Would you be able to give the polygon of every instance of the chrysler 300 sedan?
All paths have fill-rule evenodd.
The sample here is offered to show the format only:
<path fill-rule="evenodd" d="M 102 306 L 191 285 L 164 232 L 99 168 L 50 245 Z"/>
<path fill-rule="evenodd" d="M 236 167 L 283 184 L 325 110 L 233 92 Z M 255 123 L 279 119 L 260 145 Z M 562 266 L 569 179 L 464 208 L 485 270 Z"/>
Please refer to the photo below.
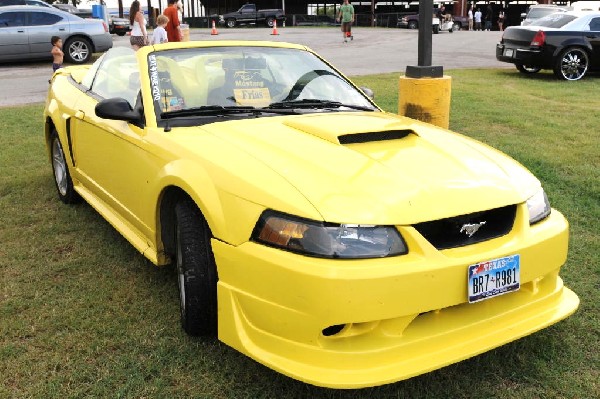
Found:
<path fill-rule="evenodd" d="M 83 198 L 153 264 L 176 267 L 182 328 L 189 334 L 213 336 L 266 366 L 297 379 L 320 386 L 343 388 L 373 386 L 409 378 L 482 353 L 558 322 L 577 310 L 579 297 L 565 286 L 558 274 L 567 257 L 568 223 L 560 212 L 552 208 L 539 180 L 513 159 L 475 140 L 422 122 L 382 111 L 359 87 L 305 46 L 278 42 L 212 41 L 172 43 L 144 47 L 136 52 L 124 46 L 110 50 L 92 66 L 75 66 L 59 70 L 53 77 L 44 112 L 45 136 L 59 199 L 68 204 Z"/>

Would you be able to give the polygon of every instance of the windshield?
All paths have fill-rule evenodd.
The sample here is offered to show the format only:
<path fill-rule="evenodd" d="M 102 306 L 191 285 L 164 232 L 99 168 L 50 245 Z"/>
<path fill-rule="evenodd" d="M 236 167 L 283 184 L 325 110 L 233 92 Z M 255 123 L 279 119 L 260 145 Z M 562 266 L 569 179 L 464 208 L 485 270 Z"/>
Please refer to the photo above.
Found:
<path fill-rule="evenodd" d="M 149 73 L 157 121 L 174 116 L 193 116 L 195 112 L 199 116 L 212 113 L 252 110 L 273 111 L 286 109 L 289 114 L 291 108 L 300 108 L 304 112 L 321 112 L 328 107 L 337 110 L 350 110 L 355 109 L 378 110 L 365 96 L 334 70 L 312 53 L 297 49 L 244 46 L 236 47 L 217 47 L 168 50 L 150 53 L 148 57 Z"/>
<path fill-rule="evenodd" d="M 552 28 L 560 28 L 572 21 L 576 19 L 576 16 L 560 12 L 551 14 L 539 19 L 532 24 L 538 26 Z"/>

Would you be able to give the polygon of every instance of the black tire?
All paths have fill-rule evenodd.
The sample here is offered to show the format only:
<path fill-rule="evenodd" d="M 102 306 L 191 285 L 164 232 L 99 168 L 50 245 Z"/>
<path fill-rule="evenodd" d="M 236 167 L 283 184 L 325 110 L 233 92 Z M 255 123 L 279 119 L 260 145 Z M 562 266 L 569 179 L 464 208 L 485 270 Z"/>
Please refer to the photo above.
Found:
<path fill-rule="evenodd" d="M 413 20 L 412 20 L 408 22 L 408 29 L 418 29 L 418 22 Z"/>
<path fill-rule="evenodd" d="M 119 32 L 115 34 L 118 34 L 116 35 L 123 37 L 121 36 L 125 36 L 125 32 Z"/>
<path fill-rule="evenodd" d="M 226 27 L 230 28 L 234 28 L 236 25 L 236 20 L 232 18 L 226 20 Z"/>
<path fill-rule="evenodd" d="M 68 62 L 75 64 L 82 64 L 86 63 L 91 59 L 93 51 L 92 45 L 88 39 L 81 37 L 72 37 L 67 40 L 64 47 L 64 55 Z"/>
<path fill-rule="evenodd" d="M 439 30 L 439 25 L 433 25 L 432 29 L 434 34 L 438 34 L 440 29 Z"/>
<path fill-rule="evenodd" d="M 566 49 L 561 52 L 559 57 L 556 60 L 554 68 L 554 73 L 558 78 L 571 81 L 581 80 L 585 75 L 589 66 L 589 57 L 586 50 L 580 47 L 572 47 Z"/>
<path fill-rule="evenodd" d="M 217 272 L 211 245 L 211 233 L 207 223 L 193 201 L 188 199 L 178 202 L 175 208 L 176 223 L 175 230 L 175 260 L 180 298 L 181 321 L 182 327 L 189 335 L 216 336 L 217 332 Z"/>
<path fill-rule="evenodd" d="M 516 68 L 520 71 L 519 72 L 526 74 L 533 74 L 537 73 L 542 69 L 538 67 L 533 67 L 525 65 L 520 64 L 516 64 Z"/>
<path fill-rule="evenodd" d="M 455 22 L 454 21 L 452 30 L 455 31 L 460 31 L 462 28 L 462 26 L 460 22 Z"/>
<path fill-rule="evenodd" d="M 57 133 L 54 129 L 50 136 L 51 161 L 55 184 L 59 198 L 64 204 L 71 204 L 79 202 L 80 198 L 76 191 L 74 189 L 63 148 Z"/>
<path fill-rule="evenodd" d="M 274 25 L 275 18 L 273 17 L 268 17 L 265 22 L 268 28 L 269 26 L 271 29 Z"/>

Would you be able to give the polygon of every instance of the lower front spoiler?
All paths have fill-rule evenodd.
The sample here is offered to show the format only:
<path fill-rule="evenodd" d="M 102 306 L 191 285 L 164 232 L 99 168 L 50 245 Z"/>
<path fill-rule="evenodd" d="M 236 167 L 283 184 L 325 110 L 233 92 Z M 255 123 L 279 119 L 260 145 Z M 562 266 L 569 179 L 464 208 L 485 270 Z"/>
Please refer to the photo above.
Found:
<path fill-rule="evenodd" d="M 339 340 L 330 342 L 326 345 L 309 346 L 274 336 L 256 328 L 247 320 L 234 291 L 225 286 L 219 286 L 220 311 L 226 310 L 228 320 L 222 320 L 235 334 L 223 334 L 220 326 L 219 338 L 229 345 L 270 368 L 296 379 L 315 385 L 333 388 L 359 388 L 387 384 L 420 375 L 477 355 L 545 328 L 571 315 L 579 306 L 579 299 L 576 294 L 564 286 L 556 272 L 519 291 L 474 304 L 464 304 L 419 315 L 399 336 L 387 335 L 384 329 L 374 328 L 363 342 Z"/>

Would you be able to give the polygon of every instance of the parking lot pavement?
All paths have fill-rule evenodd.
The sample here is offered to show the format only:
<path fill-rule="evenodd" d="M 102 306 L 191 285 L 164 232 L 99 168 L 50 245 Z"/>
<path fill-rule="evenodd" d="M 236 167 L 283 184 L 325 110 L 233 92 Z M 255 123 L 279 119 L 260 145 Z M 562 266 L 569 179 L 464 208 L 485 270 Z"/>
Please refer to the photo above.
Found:
<path fill-rule="evenodd" d="M 304 44 L 318 53 L 348 76 L 396 72 L 400 75 L 404 73 L 407 65 L 417 65 L 417 56 L 418 32 L 414 30 L 379 28 L 353 28 L 354 40 L 344 44 L 339 28 L 278 28 L 279 35 L 271 35 L 272 29 L 256 27 L 254 28 L 218 28 L 218 35 L 211 35 L 211 29 L 191 29 L 191 40 L 252 40 L 281 41 Z M 498 62 L 495 57 L 495 46 L 501 37 L 501 32 L 477 32 L 459 31 L 454 33 L 444 32 L 433 36 L 433 65 L 441 65 L 446 69 L 488 67 L 507 68 L 509 64 Z M 0 106 L 21 105 L 44 101 L 52 71 L 50 61 L 12 64 L 0 64 L 0 91 L 5 94 L 0 99 Z M 129 46 L 129 38 L 113 35 L 114 46 Z"/>

